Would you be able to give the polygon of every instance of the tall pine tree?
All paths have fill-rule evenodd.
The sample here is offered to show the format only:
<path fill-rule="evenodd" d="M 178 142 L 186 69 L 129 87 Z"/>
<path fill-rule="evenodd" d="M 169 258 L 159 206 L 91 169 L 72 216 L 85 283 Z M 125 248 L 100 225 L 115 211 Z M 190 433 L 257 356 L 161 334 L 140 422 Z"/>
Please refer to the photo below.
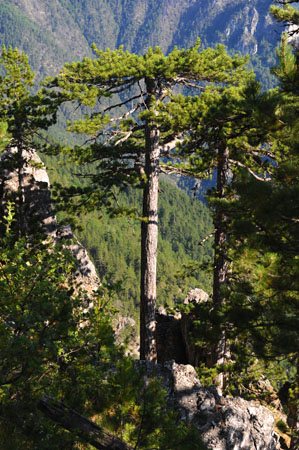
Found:
<path fill-rule="evenodd" d="M 207 358 L 209 368 L 224 363 L 229 352 L 225 336 L 225 324 L 223 323 L 222 310 L 225 303 L 225 290 L 230 263 L 229 252 L 230 214 L 229 205 L 234 196 L 232 181 L 238 178 L 241 171 L 247 171 L 250 176 L 264 181 L 267 167 L 266 153 L 270 153 L 270 149 L 260 147 L 266 140 L 270 130 L 276 128 L 278 123 L 275 113 L 277 105 L 277 96 L 275 92 L 268 94 L 262 93 L 259 84 L 250 79 L 252 74 L 246 74 L 243 85 L 225 87 L 221 90 L 212 88 L 208 89 L 198 97 L 185 97 L 179 96 L 172 99 L 172 103 L 166 107 L 171 111 L 170 120 L 180 127 L 182 111 L 185 111 L 185 127 L 188 123 L 189 132 L 186 138 L 178 147 L 177 156 L 184 159 L 183 171 L 198 178 L 202 178 L 216 170 L 217 174 L 216 186 L 208 193 L 208 201 L 213 211 L 215 228 L 214 234 L 213 291 L 211 308 L 212 334 L 209 330 L 210 337 L 214 341 Z M 170 170 L 172 166 L 166 165 Z"/>
<path fill-rule="evenodd" d="M 59 88 L 60 102 L 71 101 L 80 106 L 87 108 L 85 117 L 75 121 L 70 127 L 71 131 L 88 135 L 85 143 L 72 149 L 71 156 L 78 164 L 94 163 L 94 172 L 84 173 L 90 182 L 85 189 L 71 190 L 74 194 L 83 194 L 80 205 L 93 208 L 104 203 L 110 207 L 113 186 L 123 187 L 130 185 L 143 188 L 143 200 L 141 244 L 141 277 L 140 324 L 141 358 L 156 361 L 155 325 L 156 283 L 156 269 L 158 234 L 158 183 L 160 168 L 160 159 L 166 156 L 186 129 L 162 126 L 158 110 L 159 105 L 166 103 L 176 88 L 202 90 L 207 83 L 236 83 L 243 74 L 246 58 L 228 56 L 223 46 L 218 46 L 214 49 L 209 48 L 199 52 L 199 40 L 195 46 L 187 50 L 174 49 L 168 56 L 164 56 L 160 48 L 150 49 L 143 57 L 128 53 L 122 49 L 101 51 L 94 48 L 97 58 L 93 60 L 86 58 L 81 62 L 66 65 L 58 76 L 51 82 L 50 87 Z"/>
<path fill-rule="evenodd" d="M 16 208 L 16 217 L 19 219 L 15 222 L 14 226 L 18 227 L 20 235 L 25 233 L 24 194 L 23 175 L 24 161 L 24 152 L 32 152 L 32 148 L 36 148 L 36 139 L 41 130 L 45 130 L 56 121 L 57 104 L 55 98 L 51 98 L 51 93 L 42 93 L 40 89 L 37 93 L 33 93 L 34 76 L 29 65 L 27 56 L 16 49 L 11 48 L 7 49 L 4 46 L 0 55 L 0 121 L 2 124 L 1 131 L 6 134 L 6 138 L 2 139 L 2 150 L 6 149 L 10 153 L 5 164 L 9 164 L 10 168 L 18 169 L 19 185 L 14 200 Z"/>

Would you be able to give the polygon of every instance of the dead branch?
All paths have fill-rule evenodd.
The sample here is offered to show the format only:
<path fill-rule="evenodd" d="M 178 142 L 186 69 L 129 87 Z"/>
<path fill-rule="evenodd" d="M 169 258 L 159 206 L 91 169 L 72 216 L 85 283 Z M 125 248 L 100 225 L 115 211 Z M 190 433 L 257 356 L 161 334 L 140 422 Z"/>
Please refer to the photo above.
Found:
<path fill-rule="evenodd" d="M 233 159 L 228 159 L 229 163 L 233 164 L 246 169 L 253 177 L 260 181 L 267 182 L 271 181 L 271 179 L 270 177 L 266 178 L 265 176 L 263 177 L 259 176 L 251 169 L 244 164 L 238 161 L 232 160 Z"/>
<path fill-rule="evenodd" d="M 38 408 L 49 418 L 64 428 L 72 432 L 80 438 L 94 447 L 100 450 L 134 450 L 120 439 L 105 431 L 101 427 L 67 406 L 61 402 L 54 401 L 50 396 L 43 396 L 38 404 Z"/>
<path fill-rule="evenodd" d="M 142 97 L 143 93 L 141 93 L 137 95 L 129 98 L 129 99 L 124 101 L 117 104 L 114 104 L 110 106 L 105 108 L 103 111 L 103 113 L 105 113 L 110 110 L 126 105 L 128 103 L 133 101 L 134 100 L 139 99 Z M 127 117 L 136 111 L 140 106 L 140 104 L 137 104 L 133 109 L 125 113 L 121 118 L 126 117 Z"/>
<path fill-rule="evenodd" d="M 194 88 L 202 90 L 206 89 L 204 87 L 199 85 L 195 83 L 190 82 L 187 78 L 183 77 L 176 77 L 175 79 L 174 77 L 174 82 L 179 84 L 183 84 L 185 86 Z"/>
<path fill-rule="evenodd" d="M 167 164 L 161 164 L 160 167 L 160 171 L 165 174 L 171 175 L 172 174 L 177 174 L 181 175 L 190 176 L 192 175 L 188 169 L 185 169 L 181 167 L 178 167 Z"/>
<path fill-rule="evenodd" d="M 217 230 L 218 229 L 214 229 L 213 231 L 200 241 L 198 245 L 201 246 L 210 238 L 214 236 Z"/>

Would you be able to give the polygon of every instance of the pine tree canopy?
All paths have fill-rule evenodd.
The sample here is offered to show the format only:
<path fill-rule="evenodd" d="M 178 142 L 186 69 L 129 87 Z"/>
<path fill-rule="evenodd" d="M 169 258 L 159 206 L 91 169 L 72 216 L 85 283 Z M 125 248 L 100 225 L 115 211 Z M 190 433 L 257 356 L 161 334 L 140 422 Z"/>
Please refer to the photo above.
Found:
<path fill-rule="evenodd" d="M 275 19 L 279 22 L 282 22 L 285 26 L 289 27 L 288 30 L 288 34 L 291 36 L 298 34 L 299 20 L 299 11 L 291 4 L 298 4 L 298 0 L 276 0 L 275 3 L 279 4 L 270 6 L 270 12 Z"/>
<path fill-rule="evenodd" d="M 59 88 L 58 102 L 72 102 L 83 107 L 84 118 L 78 119 L 69 124 L 69 130 L 87 136 L 84 144 L 71 149 L 69 156 L 79 164 L 96 163 L 94 171 L 89 176 L 94 188 L 85 188 L 92 209 L 97 202 L 103 202 L 112 185 L 125 186 L 129 184 L 143 187 L 145 177 L 140 169 L 144 164 L 145 145 L 144 132 L 146 124 L 159 129 L 159 139 L 160 157 L 169 155 L 169 147 L 174 147 L 177 137 L 183 134 L 184 114 L 181 114 L 182 125 L 168 123 L 163 129 L 157 114 L 157 105 L 167 101 L 173 92 L 181 87 L 199 92 L 210 82 L 218 83 L 219 88 L 224 83 L 234 84 L 249 76 L 244 68 L 247 58 L 237 56 L 230 58 L 223 45 L 199 51 L 199 39 L 195 46 L 187 50 L 174 49 L 168 56 L 164 55 L 158 47 L 151 49 L 144 55 L 140 56 L 126 52 L 122 49 L 101 51 L 94 48 L 97 58 L 93 60 L 86 58 L 82 61 L 66 65 L 57 77 L 50 82 L 47 86 Z M 81 204 L 87 206 L 86 197 Z"/>
<path fill-rule="evenodd" d="M 34 76 L 29 65 L 27 56 L 16 49 L 6 49 L 4 45 L 0 57 L 1 72 L 0 79 L 0 120 L 7 122 L 8 126 L 8 130 L 12 136 L 11 145 L 23 146 L 32 145 L 33 139 L 37 131 L 41 129 L 46 129 L 56 122 L 56 114 L 58 106 L 53 98 L 39 91 L 34 95 L 32 91 L 34 80 Z"/>

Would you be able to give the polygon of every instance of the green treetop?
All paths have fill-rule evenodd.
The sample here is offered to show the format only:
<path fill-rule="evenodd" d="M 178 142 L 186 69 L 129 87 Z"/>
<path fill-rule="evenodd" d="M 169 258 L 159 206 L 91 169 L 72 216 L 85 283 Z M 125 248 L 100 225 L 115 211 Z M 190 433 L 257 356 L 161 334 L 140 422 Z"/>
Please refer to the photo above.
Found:
<path fill-rule="evenodd" d="M 0 57 L 0 123 L 6 123 L 1 125 L 1 131 L 7 134 L 4 143 L 2 138 L 1 150 L 7 149 L 9 155 L 5 163 L 6 169 L 11 169 L 18 170 L 19 176 L 19 185 L 12 200 L 15 202 L 16 210 L 16 215 L 18 219 L 15 224 L 19 229 L 20 233 L 25 233 L 24 224 L 24 209 L 23 198 L 24 190 L 23 181 L 24 151 L 31 152 L 33 148 L 37 149 L 36 138 L 41 131 L 47 129 L 51 124 L 55 123 L 57 107 L 55 100 L 50 98 L 50 95 L 45 94 L 40 91 L 35 94 L 32 93 L 34 77 L 29 65 L 27 56 L 15 49 L 3 47 Z"/>
<path fill-rule="evenodd" d="M 6 49 L 4 45 L 0 57 L 1 70 L 0 81 L 0 119 L 6 121 L 8 125 L 8 129 L 12 136 L 12 140 L 11 145 L 22 146 L 31 145 L 34 134 L 40 129 L 45 129 L 56 121 L 56 112 L 57 108 L 54 101 L 45 95 L 40 91 L 36 94 L 32 93 L 34 80 L 34 76 L 29 65 L 27 56 L 16 49 Z"/>

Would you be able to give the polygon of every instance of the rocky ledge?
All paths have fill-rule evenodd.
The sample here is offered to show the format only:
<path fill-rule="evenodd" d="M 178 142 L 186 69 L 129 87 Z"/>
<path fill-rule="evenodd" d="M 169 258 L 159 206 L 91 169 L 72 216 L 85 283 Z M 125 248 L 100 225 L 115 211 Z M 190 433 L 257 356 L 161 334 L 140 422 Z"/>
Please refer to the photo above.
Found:
<path fill-rule="evenodd" d="M 46 236 L 50 236 L 55 242 L 70 241 L 69 249 L 77 262 L 77 269 L 74 275 L 75 281 L 81 285 L 88 294 L 98 289 L 100 283 L 94 266 L 88 255 L 86 250 L 75 237 L 70 226 L 60 226 L 57 220 L 51 203 L 50 186 L 49 178 L 46 169 L 38 155 L 34 150 L 23 150 L 13 147 L 2 153 L 0 160 L 0 207 L 2 217 L 6 207 L 7 201 L 15 201 L 18 211 L 21 210 L 19 217 L 22 222 L 20 225 L 23 230 L 30 230 L 35 224 L 39 224 L 40 230 L 44 232 Z"/>
<path fill-rule="evenodd" d="M 169 406 L 174 407 L 178 412 L 178 418 L 196 426 L 203 441 L 210 450 L 280 450 L 279 436 L 274 430 L 274 417 L 270 410 L 253 401 L 247 401 L 239 397 L 232 398 L 219 396 L 215 387 L 204 387 L 200 381 L 193 366 L 189 365 L 178 364 L 172 361 L 156 365 L 147 361 L 137 361 L 135 365 L 145 371 L 148 377 L 156 376 L 161 379 L 162 386 L 165 389 Z"/>

